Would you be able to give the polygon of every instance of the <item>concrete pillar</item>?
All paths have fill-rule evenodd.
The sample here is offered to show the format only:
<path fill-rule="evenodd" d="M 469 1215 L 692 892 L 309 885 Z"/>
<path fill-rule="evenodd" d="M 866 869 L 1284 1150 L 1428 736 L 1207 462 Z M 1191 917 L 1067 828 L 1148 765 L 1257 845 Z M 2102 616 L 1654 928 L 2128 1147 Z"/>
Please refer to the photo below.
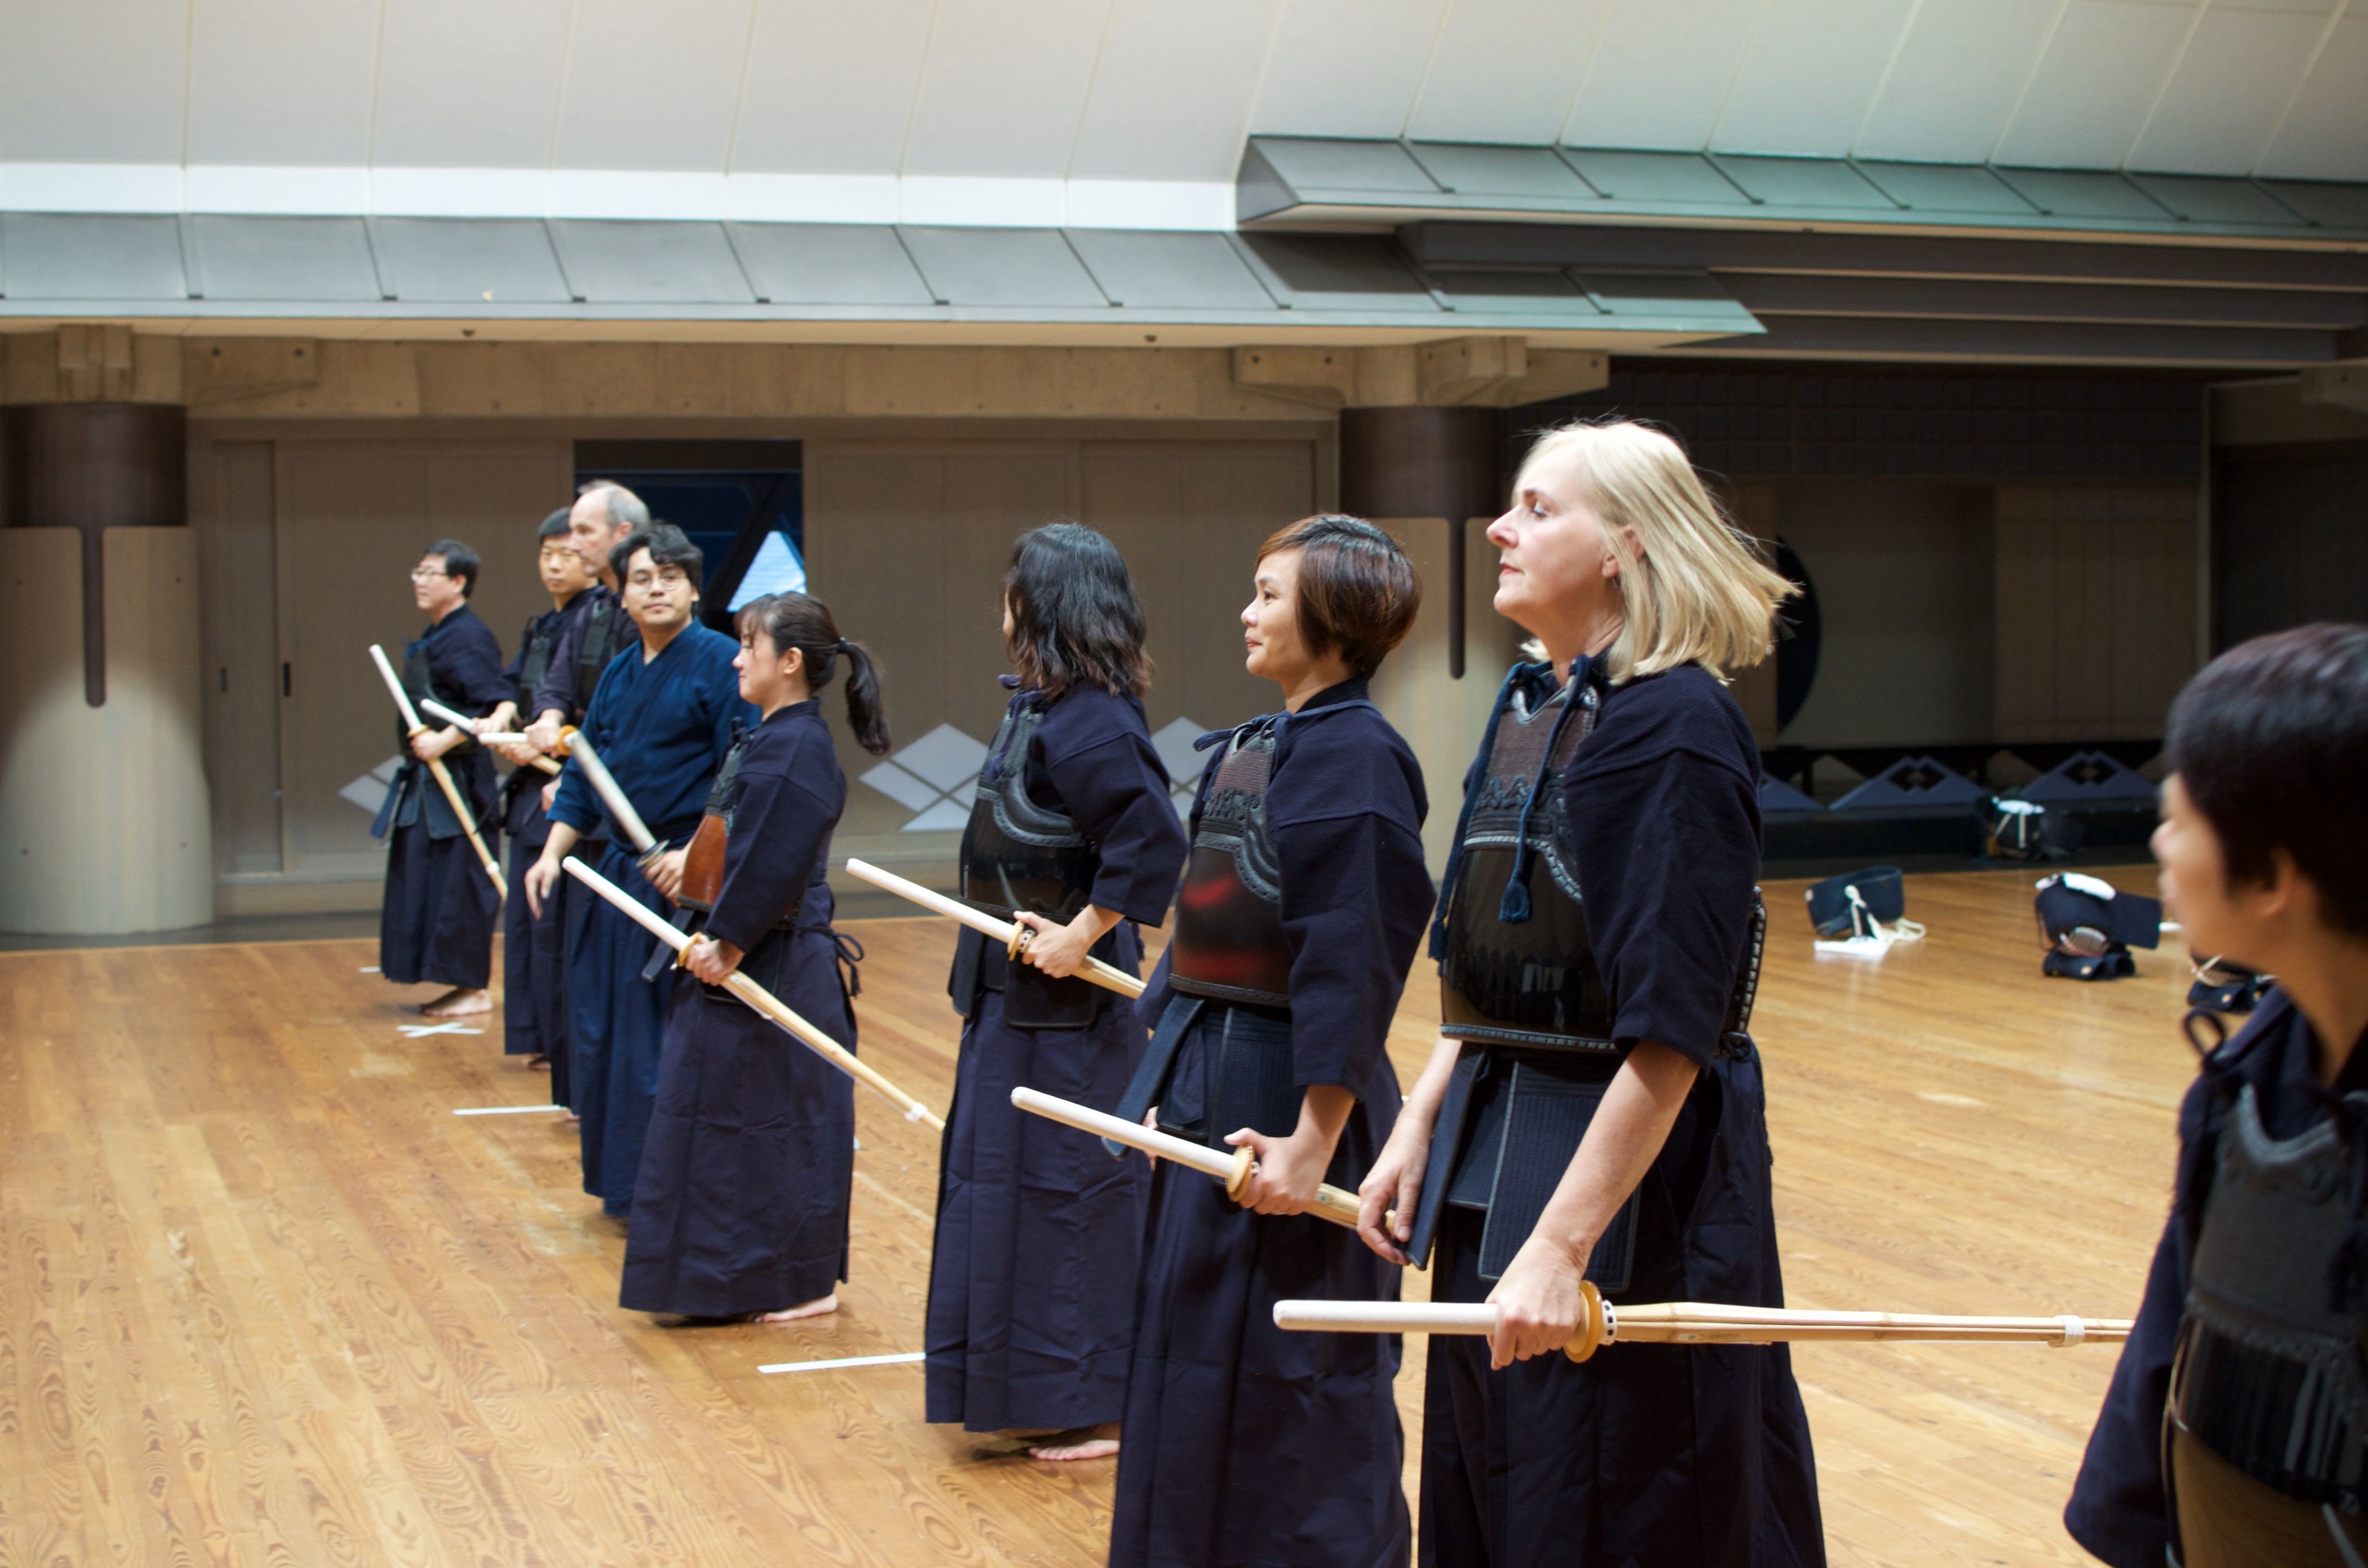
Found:
<path fill-rule="evenodd" d="M 1440 873 L 1457 814 L 1460 781 L 1484 730 L 1487 708 L 1517 652 L 1521 633 L 1492 610 L 1496 551 L 1485 540 L 1485 528 L 1503 508 L 1498 470 L 1500 414 L 1493 408 L 1392 406 L 1343 409 L 1340 436 L 1342 509 L 1372 519 L 1396 537 L 1423 581 L 1424 605 L 1407 639 L 1384 665 L 1374 685 L 1374 699 L 1408 741 L 1423 768 L 1432 802 L 1424 844 L 1433 876 Z"/>
<path fill-rule="evenodd" d="M 0 410 L 0 930 L 56 935 L 122 935 L 204 925 L 213 917 L 211 813 L 202 757 L 196 538 L 186 523 L 184 414 L 176 405 L 67 402 Z"/>

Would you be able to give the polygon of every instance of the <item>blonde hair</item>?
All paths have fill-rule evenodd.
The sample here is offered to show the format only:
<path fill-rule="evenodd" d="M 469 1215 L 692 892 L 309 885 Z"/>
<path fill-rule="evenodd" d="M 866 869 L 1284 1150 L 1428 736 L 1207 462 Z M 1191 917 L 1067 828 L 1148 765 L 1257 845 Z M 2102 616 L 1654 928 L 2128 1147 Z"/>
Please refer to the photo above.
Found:
<path fill-rule="evenodd" d="M 1673 439 L 1633 420 L 1569 423 L 1542 434 L 1523 460 L 1522 479 L 1547 460 L 1566 460 L 1621 563 L 1618 578 L 1625 622 L 1606 654 L 1614 684 L 1696 662 L 1723 680 L 1769 655 L 1776 608 L 1799 590 L 1759 560 L 1756 541 L 1730 520 Z"/>

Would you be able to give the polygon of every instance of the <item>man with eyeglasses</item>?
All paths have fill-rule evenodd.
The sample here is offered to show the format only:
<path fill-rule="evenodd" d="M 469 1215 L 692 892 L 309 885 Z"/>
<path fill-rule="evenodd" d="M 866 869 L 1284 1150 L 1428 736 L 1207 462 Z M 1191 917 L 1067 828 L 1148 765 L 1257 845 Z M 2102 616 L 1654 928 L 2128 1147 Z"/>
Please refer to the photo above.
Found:
<path fill-rule="evenodd" d="M 596 858 L 598 869 L 653 910 L 671 918 L 687 848 L 737 725 L 756 726 L 759 711 L 738 696 L 737 642 L 696 621 L 703 555 L 678 528 L 662 522 L 632 533 L 610 553 L 624 608 L 640 638 L 609 664 L 580 727 L 661 847 L 644 863 L 616 831 Z M 628 1216 L 655 1098 L 666 1007 L 673 990 L 665 967 L 651 964 L 654 943 L 645 930 L 603 902 L 569 937 L 567 983 L 574 1107 L 580 1116 L 585 1189 L 613 1217 Z M 539 911 L 563 879 L 562 862 L 605 823 L 603 806 L 573 760 L 559 781 L 542 855 L 524 879 L 526 894 Z"/>
<path fill-rule="evenodd" d="M 395 984 L 441 983 L 450 989 L 421 1009 L 429 1017 L 449 1018 L 488 1012 L 492 940 L 500 903 L 461 821 L 425 765 L 442 757 L 490 850 L 498 855 L 495 778 L 492 761 L 469 731 L 450 724 L 403 738 L 406 753 L 373 824 L 373 835 L 390 840 L 381 919 L 381 973 Z M 464 713 L 486 716 L 509 695 L 496 637 L 466 603 L 481 569 L 478 554 L 465 543 L 447 539 L 428 546 L 410 577 L 416 605 L 429 618 L 429 627 L 404 648 L 401 678 L 416 707 L 429 699 Z"/>

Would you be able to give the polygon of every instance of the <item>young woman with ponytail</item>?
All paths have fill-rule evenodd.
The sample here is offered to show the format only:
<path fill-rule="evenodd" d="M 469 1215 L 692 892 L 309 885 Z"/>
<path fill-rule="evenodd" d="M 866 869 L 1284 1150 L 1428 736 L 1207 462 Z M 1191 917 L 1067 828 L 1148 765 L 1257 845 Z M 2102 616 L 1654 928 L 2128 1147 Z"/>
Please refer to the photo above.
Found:
<path fill-rule="evenodd" d="M 861 949 L 832 929 L 833 899 L 825 876 L 848 789 L 818 698 L 844 664 L 847 718 L 859 744 L 877 756 L 891 749 L 877 665 L 862 644 L 843 640 L 825 605 L 793 592 L 762 597 L 739 611 L 739 694 L 762 711 L 761 723 L 738 734 L 717 778 L 687 859 L 678 902 L 700 913 L 701 927 L 675 982 L 652 1118 L 635 1189 L 621 1290 L 624 1308 L 677 1316 L 682 1324 L 789 1321 L 835 1311 L 835 1287 L 846 1275 L 854 1126 L 852 1082 L 721 987 L 740 971 L 851 1050 L 856 1046 L 852 976 Z"/>

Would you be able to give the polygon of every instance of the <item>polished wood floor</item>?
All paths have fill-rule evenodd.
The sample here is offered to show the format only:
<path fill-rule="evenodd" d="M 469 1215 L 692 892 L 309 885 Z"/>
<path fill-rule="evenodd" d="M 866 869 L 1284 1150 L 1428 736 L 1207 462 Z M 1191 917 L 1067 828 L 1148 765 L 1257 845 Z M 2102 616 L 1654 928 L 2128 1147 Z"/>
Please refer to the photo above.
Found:
<path fill-rule="evenodd" d="M 499 1054 L 499 1034 L 404 1036 L 416 994 L 379 982 L 370 943 L 331 941 L 0 955 L 0 1562 L 27 1564 L 1100 1563 L 1112 1467 L 1034 1464 L 1012 1444 L 922 1424 L 919 1369 L 907 1364 L 765 1376 L 759 1365 L 918 1350 L 935 1182 L 934 1140 L 862 1096 L 851 1283 L 835 1319 L 797 1325 L 669 1332 L 615 1306 L 621 1236 L 578 1189 L 573 1132 L 552 1113 L 455 1118 L 454 1108 L 534 1103 L 546 1083 Z M 1907 1310 L 2127 1313 L 2166 1206 L 2175 1102 L 2193 1066 L 2175 1027 L 2186 978 L 2180 951 L 2141 956 L 2139 979 L 2099 986 L 2042 980 L 2026 874 L 1911 878 L 1910 908 L 1932 934 L 1876 964 L 1812 956 L 1796 884 L 1770 885 L 1774 934 L 1757 1027 L 1768 1058 L 1784 1265 L 1795 1303 Z M 1824 1346 L 1799 1354 L 1836 1563 L 2079 1563 L 2057 1517 L 2113 1358 L 2110 1348 Z M 860 1008 L 865 1054 L 937 1108 L 948 1099 L 955 1029 L 941 990 L 949 926 L 922 920 L 861 923 L 870 955 Z M 1393 1041 L 1402 1074 L 1425 1053 L 1436 988 L 1418 971 Z M 1417 1355 L 1400 1400 L 1410 1430 L 1420 1419 Z"/>

